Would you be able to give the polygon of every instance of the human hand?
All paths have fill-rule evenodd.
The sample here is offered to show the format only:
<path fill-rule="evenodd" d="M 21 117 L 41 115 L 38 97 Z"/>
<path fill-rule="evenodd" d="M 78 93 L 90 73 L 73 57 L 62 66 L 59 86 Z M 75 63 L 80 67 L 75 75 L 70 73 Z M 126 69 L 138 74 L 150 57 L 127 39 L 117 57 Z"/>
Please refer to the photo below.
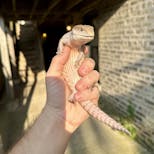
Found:
<path fill-rule="evenodd" d="M 74 97 L 75 101 L 74 103 L 70 103 L 68 100 L 69 96 L 71 95 L 71 91 L 68 86 L 62 75 L 63 67 L 67 61 L 69 57 L 70 53 L 70 48 L 66 46 L 65 46 L 63 50 L 62 54 L 54 56 L 51 63 L 51 64 L 47 72 L 46 78 L 47 94 L 47 102 L 46 106 L 51 110 L 53 115 L 58 119 L 56 120 L 62 120 L 65 124 L 65 129 L 70 132 L 72 133 L 80 124 L 88 118 L 88 114 L 81 106 L 79 102 L 90 100 L 95 103 L 97 104 L 99 97 L 99 93 L 97 88 L 93 87 L 94 83 L 98 82 L 99 78 L 99 74 L 97 71 L 93 70 L 94 68 L 95 62 L 90 58 L 86 58 L 83 62 L 78 70 L 78 72 L 81 77 L 81 79 L 77 82 L 76 86 L 77 92 Z M 87 50 L 84 51 L 87 52 Z"/>

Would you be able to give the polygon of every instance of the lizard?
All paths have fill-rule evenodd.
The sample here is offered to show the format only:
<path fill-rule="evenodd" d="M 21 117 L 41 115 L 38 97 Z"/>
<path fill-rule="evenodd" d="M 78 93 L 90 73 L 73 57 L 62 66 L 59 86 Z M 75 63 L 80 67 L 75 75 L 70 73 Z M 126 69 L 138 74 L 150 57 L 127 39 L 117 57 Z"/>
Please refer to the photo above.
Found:
<path fill-rule="evenodd" d="M 71 49 L 70 55 L 68 60 L 66 64 L 64 66 L 63 73 L 62 73 L 65 80 L 67 81 L 68 85 L 72 91 L 72 93 L 69 99 L 69 101 L 73 103 L 73 99 L 75 92 L 76 94 L 76 90 L 75 86 L 78 80 L 82 79 L 81 78 L 78 73 L 78 69 L 80 66 L 85 57 L 85 55 L 83 51 L 83 46 L 84 48 L 85 44 L 91 42 L 94 38 L 94 27 L 89 25 L 75 25 L 72 29 L 72 30 L 64 34 L 59 41 L 57 50 L 56 54 L 61 54 L 61 53 L 63 50 L 64 45 L 66 45 L 70 47 Z M 110 127 L 114 130 L 118 130 L 130 135 L 130 132 L 119 123 L 117 122 L 99 108 L 99 107 L 89 100 L 89 101 L 80 102 L 80 104 L 83 108 L 90 115 L 98 120 L 102 121 L 102 122 Z"/>

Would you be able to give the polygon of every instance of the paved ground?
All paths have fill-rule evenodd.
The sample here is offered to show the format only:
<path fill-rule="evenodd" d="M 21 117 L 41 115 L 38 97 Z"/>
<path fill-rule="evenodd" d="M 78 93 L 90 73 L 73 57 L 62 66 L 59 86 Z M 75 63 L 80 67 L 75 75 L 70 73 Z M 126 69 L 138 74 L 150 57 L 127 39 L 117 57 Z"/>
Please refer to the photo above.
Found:
<path fill-rule="evenodd" d="M 113 131 L 109 128 L 101 123 L 93 119 L 89 119 L 75 132 L 66 150 L 65 154 L 150 154 L 142 146 L 138 144 L 129 137 Z M 37 80 L 32 82 L 26 86 L 23 90 L 23 98 L 21 102 L 21 107 L 18 108 L 10 112 L 7 106 L 7 111 L 3 110 L 0 111 L 0 154 L 2 154 L 2 147 L 3 145 L 5 150 L 9 148 L 22 133 L 27 127 L 31 125 L 31 124 L 39 113 L 44 105 L 45 101 L 45 92 L 44 73 L 39 73 L 41 74 L 37 74 Z"/>
<path fill-rule="evenodd" d="M 113 131 L 109 128 L 103 124 L 93 119 L 89 119 L 80 127 L 72 137 L 72 138 L 65 153 L 66 154 L 150 154 L 149 152 L 140 145 L 134 141 L 129 137 L 118 132 Z"/>
<path fill-rule="evenodd" d="M 37 74 L 36 80 L 32 81 L 25 85 L 23 89 L 21 87 L 21 92 L 20 90 L 21 96 L 17 101 L 9 101 L 6 99 L 4 99 L 3 108 L 1 104 L 0 109 L 0 154 L 2 154 L 2 149 L 3 147 L 6 151 L 13 144 L 14 144 L 27 128 L 31 126 L 31 125 L 34 121 L 41 111 L 45 104 L 46 96 L 46 90 L 45 83 L 44 79 L 45 75 L 44 71 Z"/>

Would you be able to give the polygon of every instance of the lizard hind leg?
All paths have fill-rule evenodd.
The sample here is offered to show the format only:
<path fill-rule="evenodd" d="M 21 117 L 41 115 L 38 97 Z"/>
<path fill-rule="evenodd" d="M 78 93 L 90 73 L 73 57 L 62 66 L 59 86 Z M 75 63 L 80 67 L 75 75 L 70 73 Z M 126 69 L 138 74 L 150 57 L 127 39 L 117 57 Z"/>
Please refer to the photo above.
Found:
<path fill-rule="evenodd" d="M 76 92 L 77 91 L 73 91 L 71 95 L 70 95 L 68 99 L 72 104 L 74 101 L 74 96 Z"/>

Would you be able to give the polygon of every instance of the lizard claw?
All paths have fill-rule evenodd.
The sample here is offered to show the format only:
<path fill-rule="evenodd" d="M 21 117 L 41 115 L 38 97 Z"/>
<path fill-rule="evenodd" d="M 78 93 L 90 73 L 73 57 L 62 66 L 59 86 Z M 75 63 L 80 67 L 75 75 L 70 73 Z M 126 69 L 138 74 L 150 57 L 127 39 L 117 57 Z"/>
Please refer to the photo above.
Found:
<path fill-rule="evenodd" d="M 81 50 L 79 54 L 80 55 L 78 55 L 76 60 L 75 61 L 75 65 L 74 63 L 75 68 L 78 68 L 78 65 L 79 67 L 82 60 L 84 58 L 84 54 Z"/>
<path fill-rule="evenodd" d="M 76 92 L 71 92 L 73 93 L 69 96 L 68 100 L 72 103 L 75 101 L 74 96 Z"/>
<path fill-rule="evenodd" d="M 68 100 L 72 103 L 74 102 L 74 95 L 72 94 L 70 95 Z"/>

